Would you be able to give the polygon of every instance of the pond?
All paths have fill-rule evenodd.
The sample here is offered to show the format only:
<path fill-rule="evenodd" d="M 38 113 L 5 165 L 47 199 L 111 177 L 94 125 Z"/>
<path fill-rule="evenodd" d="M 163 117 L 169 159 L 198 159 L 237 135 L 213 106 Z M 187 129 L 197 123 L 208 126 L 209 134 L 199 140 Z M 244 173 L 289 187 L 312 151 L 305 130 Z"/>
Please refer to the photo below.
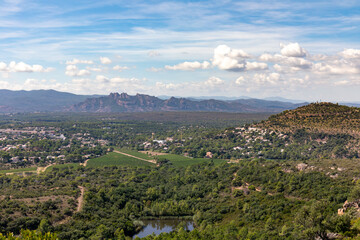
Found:
<path fill-rule="evenodd" d="M 144 224 L 144 228 L 137 234 L 132 237 L 135 238 L 137 237 L 142 238 L 152 234 L 153 232 L 155 235 L 159 235 L 159 234 L 164 232 L 168 233 L 174 230 L 179 224 L 183 222 L 185 223 L 186 229 L 190 231 L 194 229 L 194 226 L 193 221 L 176 219 L 164 220 L 166 219 L 159 219 L 155 220 L 141 220 Z"/>

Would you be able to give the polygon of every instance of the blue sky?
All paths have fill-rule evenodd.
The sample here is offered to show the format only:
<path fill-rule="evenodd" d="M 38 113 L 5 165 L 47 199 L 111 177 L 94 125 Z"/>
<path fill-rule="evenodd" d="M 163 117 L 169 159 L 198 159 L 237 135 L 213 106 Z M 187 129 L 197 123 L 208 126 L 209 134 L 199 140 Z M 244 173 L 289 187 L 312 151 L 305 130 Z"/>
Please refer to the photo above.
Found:
<path fill-rule="evenodd" d="M 153 95 L 198 96 L 247 96 L 261 98 L 275 96 L 307 100 L 360 101 L 360 10 L 360 1 L 232 1 L 228 0 L 208 1 L 116 1 L 109 0 L 97 1 L 54 1 L 10 0 L 0 2 L 0 88 L 18 90 L 53 89 L 81 94 L 106 94 L 113 92 L 143 93 Z"/>

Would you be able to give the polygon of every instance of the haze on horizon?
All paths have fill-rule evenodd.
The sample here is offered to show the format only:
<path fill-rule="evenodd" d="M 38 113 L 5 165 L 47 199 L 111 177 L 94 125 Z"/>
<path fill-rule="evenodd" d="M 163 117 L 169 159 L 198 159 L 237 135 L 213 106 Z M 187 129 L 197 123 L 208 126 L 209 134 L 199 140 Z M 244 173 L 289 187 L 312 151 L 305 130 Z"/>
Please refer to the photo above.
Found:
<path fill-rule="evenodd" d="M 126 1 L 65 1 L 58 2 L 23 0 L 0 0 L 0 22 L 1 26 L 0 47 L 0 89 L 23 90 L 50 89 L 81 94 L 106 94 L 113 92 L 141 93 L 152 95 L 187 96 L 247 96 L 257 98 L 277 96 L 293 99 L 336 101 L 359 101 L 360 81 L 360 3 L 356 1 L 238 1 L 225 0 L 219 1 Z"/>

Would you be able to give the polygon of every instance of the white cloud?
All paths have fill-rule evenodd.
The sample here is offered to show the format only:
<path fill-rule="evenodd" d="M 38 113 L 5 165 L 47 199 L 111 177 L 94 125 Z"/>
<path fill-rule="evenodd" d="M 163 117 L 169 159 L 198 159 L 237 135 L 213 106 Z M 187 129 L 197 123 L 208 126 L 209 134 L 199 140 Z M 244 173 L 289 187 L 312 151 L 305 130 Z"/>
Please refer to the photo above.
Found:
<path fill-rule="evenodd" d="M 113 77 L 115 78 L 111 78 L 110 81 L 112 83 L 125 83 L 130 84 L 139 83 L 142 81 L 136 78 L 129 78 Z"/>
<path fill-rule="evenodd" d="M 69 65 L 84 64 L 88 64 L 90 65 L 94 63 L 92 60 L 80 60 L 75 58 L 72 60 L 66 61 L 66 64 Z"/>
<path fill-rule="evenodd" d="M 206 69 L 210 68 L 210 63 L 207 61 L 205 61 L 202 63 L 196 61 L 194 62 L 185 62 L 172 66 L 167 65 L 166 64 L 165 69 L 170 70 L 175 70 L 192 71 L 198 69 Z"/>
<path fill-rule="evenodd" d="M 283 62 L 286 63 L 291 66 L 303 69 L 312 68 L 310 67 L 314 64 L 313 63 L 303 58 L 291 57 L 289 57 L 285 59 L 284 58 Z"/>
<path fill-rule="evenodd" d="M 259 57 L 259 60 L 263 61 L 270 62 L 278 61 L 280 59 L 275 56 L 277 55 L 272 55 L 268 53 L 265 53 L 263 54 Z"/>
<path fill-rule="evenodd" d="M 268 65 L 266 63 L 256 62 L 246 62 L 246 65 L 245 66 L 246 70 L 264 70 L 268 68 Z"/>
<path fill-rule="evenodd" d="M 280 74 L 274 72 L 269 74 L 259 73 L 254 75 L 253 80 L 256 84 L 261 85 L 269 84 L 274 85 L 278 84 L 280 79 Z"/>
<path fill-rule="evenodd" d="M 81 69 L 81 70 L 75 65 L 67 65 L 66 68 L 65 74 L 69 76 L 81 76 L 90 75 L 90 71 L 86 69 Z"/>
<path fill-rule="evenodd" d="M 211 87 L 215 87 L 221 85 L 225 84 L 224 83 L 224 80 L 221 79 L 217 77 L 213 76 L 211 77 L 207 80 L 204 83 L 205 86 Z"/>
<path fill-rule="evenodd" d="M 112 63 L 112 60 L 107 57 L 100 57 L 100 62 L 103 64 L 108 64 Z"/>
<path fill-rule="evenodd" d="M 345 58 L 354 59 L 360 59 L 360 49 L 346 49 L 339 54 Z"/>
<path fill-rule="evenodd" d="M 7 71 L 7 64 L 3 62 L 0 62 L 0 71 Z"/>
<path fill-rule="evenodd" d="M 113 67 L 113 70 L 120 71 L 120 72 L 124 70 L 129 70 L 130 68 L 126 66 L 121 66 L 117 65 Z"/>
<path fill-rule="evenodd" d="M 142 81 L 136 78 L 123 78 L 119 77 L 109 78 L 105 76 L 101 75 L 97 75 L 96 77 L 96 81 L 101 83 L 118 84 L 136 84 L 141 82 Z"/>
<path fill-rule="evenodd" d="M 282 43 L 280 45 L 281 49 L 281 53 L 283 56 L 292 57 L 305 57 L 307 54 L 306 50 L 301 47 L 298 43 L 290 43 L 286 45 Z"/>
<path fill-rule="evenodd" d="M 313 68 L 313 72 L 319 74 L 325 74 L 344 75 L 348 75 L 359 74 L 360 72 L 360 66 L 356 63 L 342 59 L 340 60 L 336 60 L 331 62 L 319 63 L 314 64 Z"/>
<path fill-rule="evenodd" d="M 178 84 L 168 83 L 156 82 L 155 87 L 159 89 L 171 90 L 175 90 L 180 89 L 178 88 L 185 86 L 182 84 Z"/>
<path fill-rule="evenodd" d="M 23 62 L 20 62 L 16 63 L 15 61 L 11 61 L 9 64 L 3 63 L 5 62 L 0 62 L 0 71 L 3 72 L 29 72 L 27 73 L 36 72 L 50 72 L 54 70 L 54 68 L 44 68 L 43 66 L 39 65 L 30 65 Z"/>
<path fill-rule="evenodd" d="M 96 67 L 91 67 L 87 66 L 86 69 L 93 72 L 102 72 L 103 70 L 103 69 Z"/>
<path fill-rule="evenodd" d="M 97 81 L 100 82 L 104 83 L 109 82 L 109 78 L 106 77 L 102 75 L 97 75 L 96 78 Z"/>
<path fill-rule="evenodd" d="M 250 55 L 244 51 L 240 49 L 232 49 L 226 45 L 220 45 L 214 49 L 214 55 L 212 60 L 212 64 L 222 70 L 237 71 L 241 71 L 245 70 L 245 64 L 244 59 L 246 58 L 250 58 Z"/>
<path fill-rule="evenodd" d="M 245 76 L 241 76 L 239 77 L 235 80 L 235 84 L 237 85 L 241 85 L 246 84 L 246 81 L 244 77 Z"/>

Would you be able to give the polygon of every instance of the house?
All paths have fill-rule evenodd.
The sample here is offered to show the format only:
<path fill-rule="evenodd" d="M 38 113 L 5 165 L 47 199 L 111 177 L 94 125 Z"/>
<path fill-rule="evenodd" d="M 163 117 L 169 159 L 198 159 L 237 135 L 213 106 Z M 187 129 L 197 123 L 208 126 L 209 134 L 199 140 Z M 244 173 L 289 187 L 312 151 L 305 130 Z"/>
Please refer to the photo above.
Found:
<path fill-rule="evenodd" d="M 204 157 L 208 158 L 212 158 L 213 156 L 212 152 L 206 152 L 206 156 Z"/>

